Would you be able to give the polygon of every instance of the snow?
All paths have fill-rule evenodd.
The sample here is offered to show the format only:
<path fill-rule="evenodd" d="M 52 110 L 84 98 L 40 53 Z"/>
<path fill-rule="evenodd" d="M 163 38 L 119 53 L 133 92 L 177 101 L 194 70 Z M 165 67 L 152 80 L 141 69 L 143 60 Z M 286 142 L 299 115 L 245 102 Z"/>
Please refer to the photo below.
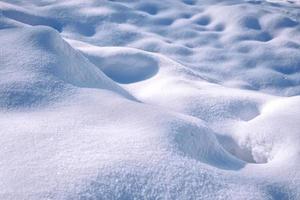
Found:
<path fill-rule="evenodd" d="M 27 0 L 1 0 L 0 8 L 0 199 L 209 199 L 300 199 L 300 193 L 300 48 L 300 5 L 298 1 L 194 0 L 150 0 L 146 1 L 132 0 Z"/>

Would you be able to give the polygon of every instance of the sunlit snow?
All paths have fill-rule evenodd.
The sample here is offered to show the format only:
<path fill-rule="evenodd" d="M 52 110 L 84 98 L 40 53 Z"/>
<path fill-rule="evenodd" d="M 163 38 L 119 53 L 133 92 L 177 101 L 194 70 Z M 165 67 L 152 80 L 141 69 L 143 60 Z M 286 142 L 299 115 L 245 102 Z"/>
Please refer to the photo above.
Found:
<path fill-rule="evenodd" d="M 141 0 L 0 0 L 0 199 L 6 200 L 77 199 L 178 199 L 182 200 L 193 199 L 257 199 L 296 200 L 300 198 L 300 2 L 296 0 Z"/>

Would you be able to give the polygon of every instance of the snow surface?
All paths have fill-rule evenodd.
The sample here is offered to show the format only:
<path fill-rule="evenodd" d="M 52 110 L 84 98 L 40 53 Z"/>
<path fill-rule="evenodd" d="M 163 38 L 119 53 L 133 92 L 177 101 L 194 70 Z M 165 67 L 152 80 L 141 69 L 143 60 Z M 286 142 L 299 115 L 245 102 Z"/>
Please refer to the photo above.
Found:
<path fill-rule="evenodd" d="M 0 0 L 0 199 L 190 199 L 300 199 L 300 4 L 298 0 L 280 1 L 243 0 L 54 0 Z"/>

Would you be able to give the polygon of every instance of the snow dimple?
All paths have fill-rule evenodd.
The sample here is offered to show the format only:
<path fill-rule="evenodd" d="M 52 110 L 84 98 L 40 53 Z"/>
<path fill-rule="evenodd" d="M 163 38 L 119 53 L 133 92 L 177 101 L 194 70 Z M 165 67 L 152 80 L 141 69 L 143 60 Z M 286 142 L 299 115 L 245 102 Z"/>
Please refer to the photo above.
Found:
<path fill-rule="evenodd" d="M 197 19 L 195 19 L 196 24 L 203 26 L 209 25 L 209 24 L 211 20 L 209 16 L 199 16 L 201 17 L 197 17 Z"/>
<path fill-rule="evenodd" d="M 83 54 L 94 64 L 100 68 L 106 75 L 116 82 L 126 84 L 133 83 L 145 80 L 150 78 L 156 74 L 159 70 L 159 61 L 157 58 L 153 57 L 142 51 L 132 49 L 102 48 L 88 48 L 86 49 L 82 49 Z"/>
<path fill-rule="evenodd" d="M 257 18 L 253 16 L 244 16 L 244 17 L 240 19 L 240 25 L 247 28 L 251 29 L 260 30 L 261 28 L 260 24 Z"/>
<path fill-rule="evenodd" d="M 182 0 L 183 3 L 189 5 L 195 5 L 196 4 L 196 0 Z"/>
<path fill-rule="evenodd" d="M 143 3 L 139 4 L 137 8 L 139 8 L 137 9 L 147 13 L 151 15 L 156 15 L 159 11 L 159 5 L 150 3 Z"/>
<path fill-rule="evenodd" d="M 264 24 L 267 28 L 276 30 L 280 30 L 286 28 L 291 28 L 297 26 L 299 23 L 293 20 L 288 17 L 280 15 L 277 15 L 273 16 L 269 16 L 264 19 Z"/>
<path fill-rule="evenodd" d="M 2 13 L 5 16 L 11 19 L 30 25 L 43 25 L 51 27 L 55 29 L 60 32 L 62 31 L 62 27 L 61 23 L 53 18 L 36 15 L 32 14 L 19 10 L 15 10 L 11 9 L 13 10 L 3 10 Z"/>
<path fill-rule="evenodd" d="M 118 55 L 111 57 L 107 57 L 108 60 L 104 63 L 102 64 L 106 67 L 103 67 L 103 72 L 109 77 L 115 81 L 121 83 L 131 83 L 144 80 L 150 78 L 156 74 L 158 70 L 157 61 L 150 59 L 152 58 L 145 57 L 142 55 L 128 55 L 124 54 L 126 55 Z M 126 60 L 126 64 L 124 64 L 123 60 Z"/>
<path fill-rule="evenodd" d="M 288 76 L 284 78 L 275 72 L 283 72 L 285 68 L 290 68 L 288 63 L 280 63 L 280 67 L 276 67 L 272 72 L 273 79 L 265 79 L 263 83 L 260 76 L 252 76 L 252 73 L 258 74 L 269 69 L 268 63 L 259 62 L 263 59 L 273 61 L 272 66 L 276 64 L 282 57 L 274 54 L 279 43 L 287 39 L 298 41 L 297 32 L 299 24 L 293 16 L 294 10 L 290 10 L 291 16 L 286 15 L 279 7 L 284 5 L 262 2 L 256 4 L 252 1 L 241 3 L 225 3 L 221 5 L 211 5 L 205 2 L 201 6 L 195 1 L 180 1 L 172 2 L 174 6 L 166 6 L 157 2 L 119 1 L 111 1 L 107 6 L 95 3 L 91 6 L 81 7 L 75 3 L 70 3 L 69 5 L 59 4 L 52 7 L 46 7 L 44 13 L 35 12 L 33 17 L 30 11 L 19 7 L 4 6 L 3 13 L 16 12 L 20 14 L 13 14 L 9 17 L 21 15 L 30 15 L 30 25 L 44 24 L 55 28 L 63 33 L 66 37 L 80 40 L 102 46 L 128 46 L 154 52 L 159 52 L 189 67 L 197 67 L 199 71 L 221 83 L 225 79 L 238 79 L 238 81 L 247 81 L 248 89 L 259 90 L 273 94 L 288 95 L 297 94 L 298 90 L 296 86 L 297 82 L 294 78 Z M 246 70 L 248 75 L 237 76 L 234 72 L 228 73 L 228 62 L 219 63 L 211 57 L 225 57 L 231 62 L 230 67 L 242 75 Z M 45 12 L 54 13 L 64 9 L 58 16 L 46 17 Z M 241 51 L 232 51 L 245 44 L 246 48 Z M 15 20 L 23 23 L 27 17 L 22 17 Z M 292 53 L 288 50 L 281 55 L 287 57 Z M 291 74 L 297 73 L 297 67 L 293 70 L 286 70 Z M 299 59 L 293 57 L 293 62 L 298 65 Z M 287 83 L 278 87 L 278 81 Z M 65 9 L 68 5 L 75 9 Z M 217 48 L 213 53 L 210 47 Z M 256 10 L 258 5 L 264 8 Z M 245 10 L 242 14 L 239 9 Z M 234 87 L 243 87 L 241 84 Z M 297 52 L 295 57 L 300 57 Z M 253 51 L 245 50 L 253 48 Z M 269 54 L 267 58 L 265 51 Z M 81 12 L 76 12 L 77 8 Z M 206 52 L 210 52 L 208 57 Z M 12 26 L 7 24 L 3 26 Z"/>

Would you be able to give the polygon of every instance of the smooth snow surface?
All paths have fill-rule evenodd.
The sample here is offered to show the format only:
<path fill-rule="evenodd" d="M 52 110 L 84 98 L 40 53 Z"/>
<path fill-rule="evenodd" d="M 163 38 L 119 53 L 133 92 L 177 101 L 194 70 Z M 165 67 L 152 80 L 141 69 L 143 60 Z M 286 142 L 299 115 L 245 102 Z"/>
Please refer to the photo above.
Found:
<path fill-rule="evenodd" d="M 6 200 L 77 199 L 249 199 L 300 199 L 300 3 L 296 0 L 282 1 L 246 0 L 6 0 L 0 0 L 0 199 Z"/>

